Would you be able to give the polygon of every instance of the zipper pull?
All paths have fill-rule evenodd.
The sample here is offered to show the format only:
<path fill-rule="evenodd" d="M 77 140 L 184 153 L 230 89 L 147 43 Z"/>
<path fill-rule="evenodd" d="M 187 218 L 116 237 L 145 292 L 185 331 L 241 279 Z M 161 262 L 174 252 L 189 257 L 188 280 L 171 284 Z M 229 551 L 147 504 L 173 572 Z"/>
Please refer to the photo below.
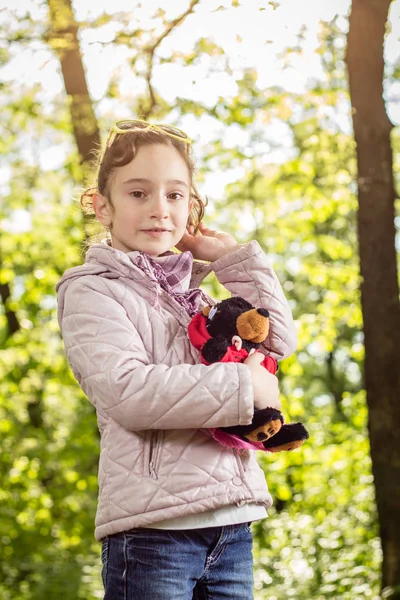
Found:
<path fill-rule="evenodd" d="M 158 479 L 158 477 L 154 468 L 154 464 L 152 460 L 149 465 L 149 470 L 150 474 L 154 479 Z"/>

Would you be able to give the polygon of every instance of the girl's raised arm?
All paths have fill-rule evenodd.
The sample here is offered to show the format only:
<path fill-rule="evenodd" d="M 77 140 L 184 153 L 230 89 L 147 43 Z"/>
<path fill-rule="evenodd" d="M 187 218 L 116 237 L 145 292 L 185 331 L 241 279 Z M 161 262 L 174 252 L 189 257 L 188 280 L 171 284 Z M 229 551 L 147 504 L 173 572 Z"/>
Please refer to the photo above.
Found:
<path fill-rule="evenodd" d="M 257 241 L 252 241 L 236 250 L 221 257 L 211 265 L 219 281 L 234 295 L 241 296 L 257 308 L 266 308 L 270 313 L 270 327 L 269 334 L 263 345 L 268 352 L 277 359 L 282 359 L 294 353 L 297 345 L 297 334 L 290 307 L 275 272 L 268 264 L 268 260 Z"/>

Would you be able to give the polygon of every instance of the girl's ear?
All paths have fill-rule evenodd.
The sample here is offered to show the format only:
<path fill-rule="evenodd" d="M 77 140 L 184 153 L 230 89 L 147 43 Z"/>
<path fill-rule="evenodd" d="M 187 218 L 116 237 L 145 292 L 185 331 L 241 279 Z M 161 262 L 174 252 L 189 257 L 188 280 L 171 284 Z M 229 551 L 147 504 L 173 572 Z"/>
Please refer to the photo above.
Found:
<path fill-rule="evenodd" d="M 104 196 L 98 192 L 93 194 L 92 199 L 92 203 L 93 209 L 97 219 L 105 226 L 108 227 L 112 224 L 112 217 L 109 204 L 105 196 Z"/>

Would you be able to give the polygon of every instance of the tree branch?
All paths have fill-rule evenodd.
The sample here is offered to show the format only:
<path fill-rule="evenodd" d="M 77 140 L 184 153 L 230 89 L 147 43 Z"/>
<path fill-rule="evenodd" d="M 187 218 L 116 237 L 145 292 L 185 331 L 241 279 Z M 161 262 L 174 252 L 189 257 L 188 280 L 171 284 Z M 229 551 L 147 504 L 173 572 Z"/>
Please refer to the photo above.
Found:
<path fill-rule="evenodd" d="M 157 48 L 162 42 L 172 31 L 176 27 L 183 22 L 186 17 L 193 12 L 195 5 L 199 4 L 200 0 L 191 0 L 190 4 L 187 10 L 178 17 L 170 22 L 167 26 L 165 30 L 157 39 L 153 44 L 145 50 L 153 54 Z"/>
<path fill-rule="evenodd" d="M 150 45 L 144 48 L 144 52 L 148 54 L 146 79 L 150 100 L 149 106 L 146 109 L 142 108 L 139 110 L 140 116 L 146 120 L 148 119 L 157 104 L 156 96 L 151 82 L 153 73 L 154 60 L 155 52 L 162 42 L 176 27 L 180 25 L 189 14 L 193 13 L 195 7 L 201 0 L 191 0 L 190 4 L 187 10 L 178 17 L 168 23 L 166 28 L 162 34 Z"/>

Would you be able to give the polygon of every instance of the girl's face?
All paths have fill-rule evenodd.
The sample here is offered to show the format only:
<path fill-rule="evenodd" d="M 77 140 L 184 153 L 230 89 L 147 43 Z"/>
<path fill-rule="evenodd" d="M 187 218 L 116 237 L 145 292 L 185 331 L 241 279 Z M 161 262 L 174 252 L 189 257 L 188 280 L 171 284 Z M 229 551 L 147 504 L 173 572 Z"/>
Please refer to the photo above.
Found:
<path fill-rule="evenodd" d="M 153 256 L 158 256 L 174 247 L 181 239 L 186 229 L 190 208 L 190 194 L 191 184 L 189 170 L 183 158 L 175 148 L 164 144 L 141 146 L 134 158 L 129 164 L 115 169 L 110 184 L 110 194 L 114 208 L 113 212 L 106 199 L 100 195 L 95 196 L 93 203 L 96 215 L 103 224 L 110 227 L 112 246 L 125 252 L 138 250 Z"/>

